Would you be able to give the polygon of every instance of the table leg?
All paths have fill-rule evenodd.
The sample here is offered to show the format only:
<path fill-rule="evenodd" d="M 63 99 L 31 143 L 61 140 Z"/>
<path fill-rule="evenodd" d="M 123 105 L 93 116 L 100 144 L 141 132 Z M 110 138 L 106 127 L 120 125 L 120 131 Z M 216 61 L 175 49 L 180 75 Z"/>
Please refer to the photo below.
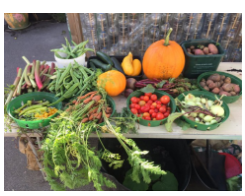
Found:
<path fill-rule="evenodd" d="M 210 151 L 210 145 L 209 140 L 206 140 L 206 167 L 208 171 L 209 169 L 209 165 Z"/>

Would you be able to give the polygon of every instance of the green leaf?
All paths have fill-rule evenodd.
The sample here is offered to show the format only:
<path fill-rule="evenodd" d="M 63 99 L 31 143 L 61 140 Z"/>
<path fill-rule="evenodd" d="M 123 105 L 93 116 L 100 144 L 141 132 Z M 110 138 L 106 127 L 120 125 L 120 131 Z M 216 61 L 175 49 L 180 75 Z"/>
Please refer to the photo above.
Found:
<path fill-rule="evenodd" d="M 191 126 L 191 125 L 183 120 L 179 119 L 177 119 L 174 121 L 178 126 L 182 127 L 182 131 L 183 129 L 184 131 L 190 128 Z"/>
<path fill-rule="evenodd" d="M 169 81 L 169 83 L 174 83 L 175 78 L 170 78 Z"/>
<path fill-rule="evenodd" d="M 157 84 L 156 83 L 156 88 L 162 88 L 163 86 L 166 82 L 166 80 L 162 80 L 162 81 Z"/>
<path fill-rule="evenodd" d="M 152 93 L 156 90 L 155 89 L 151 84 L 149 84 L 145 87 L 140 89 L 139 91 L 145 93 Z"/>
<path fill-rule="evenodd" d="M 159 181 L 154 184 L 153 183 L 152 190 L 155 191 L 177 191 L 178 189 L 178 182 L 174 175 L 174 174 L 169 171 L 165 171 L 168 173 L 166 175 L 162 175 L 161 180 L 162 181 Z"/>
<path fill-rule="evenodd" d="M 165 123 L 165 128 L 166 128 L 168 132 L 172 132 L 173 131 L 172 128 L 172 123 L 178 118 L 184 114 L 181 113 L 173 113 L 169 115 L 167 119 L 167 123 Z"/>
<path fill-rule="evenodd" d="M 236 176 L 232 177 L 226 180 L 227 185 L 227 189 L 230 191 L 241 191 L 242 187 L 242 177 L 240 176 Z"/>

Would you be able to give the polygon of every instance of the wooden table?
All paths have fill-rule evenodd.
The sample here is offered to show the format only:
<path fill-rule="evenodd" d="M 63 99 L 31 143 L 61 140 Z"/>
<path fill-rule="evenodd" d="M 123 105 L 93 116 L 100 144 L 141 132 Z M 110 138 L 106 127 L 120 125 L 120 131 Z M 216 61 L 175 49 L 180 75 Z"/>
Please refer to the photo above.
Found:
<path fill-rule="evenodd" d="M 234 103 L 228 105 L 230 109 L 230 115 L 228 119 L 216 129 L 211 131 L 201 131 L 190 128 L 188 130 L 184 131 L 174 123 L 173 128 L 173 132 L 167 132 L 164 125 L 156 127 L 148 127 L 139 125 L 138 134 L 132 134 L 128 133 L 123 135 L 129 138 L 160 138 L 183 139 L 206 139 L 229 140 L 242 140 L 242 97 Z M 220 63 L 219 68 L 218 66 L 218 71 L 226 72 L 234 75 L 242 79 L 242 75 L 241 72 L 237 72 L 225 71 L 232 69 L 242 69 L 242 63 L 232 63 Z M 122 108 L 126 106 L 126 98 L 121 95 L 113 98 L 115 102 L 117 111 L 120 112 Z M 18 137 L 17 129 L 13 129 L 11 133 L 7 132 L 4 133 L 4 137 Z M 35 133 L 28 133 L 29 137 L 40 137 L 40 133 L 36 133 L 33 131 Z M 114 135 L 106 133 L 102 133 L 100 137 L 115 137 Z M 97 137 L 97 135 L 91 133 L 91 137 Z"/>

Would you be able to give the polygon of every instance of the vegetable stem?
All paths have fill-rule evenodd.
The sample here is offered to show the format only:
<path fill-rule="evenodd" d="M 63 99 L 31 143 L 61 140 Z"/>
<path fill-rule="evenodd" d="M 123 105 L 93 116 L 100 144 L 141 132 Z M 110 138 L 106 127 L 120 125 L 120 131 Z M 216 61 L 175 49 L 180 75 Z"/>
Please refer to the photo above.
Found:
<path fill-rule="evenodd" d="M 164 46 L 168 46 L 169 45 L 169 41 L 170 35 L 173 29 L 171 27 L 168 31 L 168 32 L 165 39 Z"/>

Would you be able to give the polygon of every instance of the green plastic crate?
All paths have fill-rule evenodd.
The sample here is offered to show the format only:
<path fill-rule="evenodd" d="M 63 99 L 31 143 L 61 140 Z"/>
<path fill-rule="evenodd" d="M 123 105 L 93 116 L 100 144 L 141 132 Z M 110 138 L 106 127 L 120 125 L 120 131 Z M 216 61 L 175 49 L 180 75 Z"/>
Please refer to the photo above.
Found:
<path fill-rule="evenodd" d="M 200 74 L 211 71 L 216 71 L 224 54 L 224 50 L 222 48 L 219 44 L 217 46 L 215 41 L 206 39 L 198 39 L 194 40 L 188 40 L 181 43 L 181 45 L 184 51 L 185 57 L 185 66 L 183 72 L 182 72 L 184 77 L 191 78 L 197 78 Z M 209 43 L 215 44 L 216 45 L 218 49 L 218 54 L 214 55 L 193 55 L 188 53 L 186 49 L 193 45 L 197 48 L 197 45 L 201 44 L 207 47 Z"/>
<path fill-rule="evenodd" d="M 163 124 L 166 123 L 167 119 L 168 118 L 165 118 L 161 120 L 157 120 L 153 121 L 147 120 L 140 118 L 139 123 L 140 124 L 146 126 L 155 127 Z M 171 107 L 171 113 L 174 113 L 176 109 L 176 106 L 175 101 L 173 97 L 167 93 L 163 91 L 157 90 L 156 91 L 155 89 L 154 94 L 156 94 L 158 99 L 162 97 L 164 95 L 168 95 L 170 98 L 170 102 L 169 106 Z M 134 97 L 141 97 L 139 96 L 144 95 L 144 93 L 139 91 L 134 91 L 136 92 L 131 93 L 127 99 L 127 107 L 130 111 L 131 98 Z"/>
<path fill-rule="evenodd" d="M 239 94 L 235 96 L 225 96 L 221 99 L 225 102 L 228 103 L 232 103 L 238 100 L 242 95 L 242 80 L 239 78 L 231 74 L 223 72 L 214 71 L 212 72 L 207 72 L 200 75 L 197 79 L 197 84 L 199 88 L 203 91 L 209 92 L 209 91 L 205 90 L 200 84 L 200 83 L 203 78 L 206 79 L 210 76 L 217 73 L 218 74 L 226 76 L 226 77 L 230 77 L 231 79 L 231 83 L 238 84 L 241 90 Z M 218 95 L 216 96 L 220 98 L 222 96 Z M 215 95 L 214 93 L 210 92 L 211 93 Z"/>
<path fill-rule="evenodd" d="M 51 119 L 58 115 L 58 112 L 49 117 L 48 118 L 34 121 L 28 121 L 20 120 L 14 117 L 14 110 L 17 109 L 22 106 L 22 102 L 24 104 L 29 100 L 33 100 L 37 101 L 44 100 L 51 102 L 54 102 L 59 99 L 53 94 L 45 92 L 32 92 L 34 93 L 30 93 L 24 94 L 15 98 L 9 103 L 7 107 L 7 111 L 10 117 L 17 123 L 19 127 L 29 129 L 36 129 L 41 128 L 46 126 L 50 124 Z M 51 107 L 55 107 L 59 110 L 62 108 L 62 104 L 60 101 L 59 103 Z"/>
<path fill-rule="evenodd" d="M 181 116 L 181 118 L 191 125 L 191 127 L 196 129 L 199 130 L 204 131 L 208 131 L 216 129 L 218 127 L 224 122 L 228 119 L 230 113 L 228 105 L 224 102 L 223 102 L 221 106 L 224 108 L 225 112 L 224 117 L 221 122 L 209 125 L 201 124 L 193 121 L 184 116 Z M 214 94 L 206 91 L 199 91 L 193 90 L 195 91 L 188 91 L 181 94 L 176 98 L 183 102 L 185 96 L 190 93 L 191 94 L 197 97 L 201 97 L 206 98 L 210 100 L 215 101 L 216 99 Z M 181 112 L 179 108 L 177 106 L 177 111 L 180 112 Z"/>

